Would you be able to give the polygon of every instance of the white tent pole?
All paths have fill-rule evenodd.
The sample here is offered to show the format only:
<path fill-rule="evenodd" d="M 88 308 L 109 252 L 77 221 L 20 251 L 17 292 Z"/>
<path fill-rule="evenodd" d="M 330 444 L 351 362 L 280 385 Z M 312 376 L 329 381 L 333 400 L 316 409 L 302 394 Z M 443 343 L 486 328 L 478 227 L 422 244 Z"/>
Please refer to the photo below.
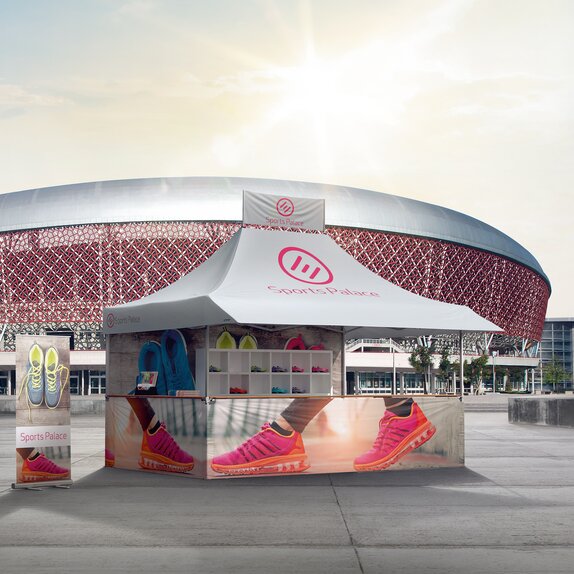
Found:
<path fill-rule="evenodd" d="M 346 363 L 345 359 L 346 349 L 346 337 L 345 332 L 343 329 L 341 332 L 341 369 L 342 373 L 341 377 L 342 379 L 342 383 L 341 388 L 343 396 L 347 395 L 346 370 Z"/>
<path fill-rule="evenodd" d="M 465 396 L 464 395 L 464 374 L 463 351 L 463 332 L 459 330 L 459 351 L 460 373 L 460 377 L 461 397 Z"/>
<path fill-rule="evenodd" d="M 392 393 L 393 395 L 397 394 L 396 374 L 396 370 L 395 353 L 394 343 L 392 339 L 390 339 L 391 343 L 392 354 L 393 366 L 393 370 L 392 389 Z"/>
<path fill-rule="evenodd" d="M 204 396 L 208 396 L 209 364 L 209 357 L 210 335 L 210 329 L 209 325 L 206 325 L 205 336 L 205 370 L 204 391 Z"/>

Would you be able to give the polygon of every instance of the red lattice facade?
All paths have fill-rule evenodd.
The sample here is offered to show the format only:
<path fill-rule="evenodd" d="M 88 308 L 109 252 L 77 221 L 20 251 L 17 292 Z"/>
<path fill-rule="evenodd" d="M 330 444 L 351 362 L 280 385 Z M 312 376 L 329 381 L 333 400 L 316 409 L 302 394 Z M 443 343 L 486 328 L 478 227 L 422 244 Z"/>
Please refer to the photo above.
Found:
<path fill-rule="evenodd" d="M 165 287 L 195 268 L 209 257 L 238 230 L 240 224 L 223 222 L 148 223 L 100 224 L 40 229 L 0 234 L 0 321 L 11 324 L 50 323 L 97 323 L 101 321 L 102 308 L 138 299 Z M 412 292 L 441 301 L 467 305 L 479 314 L 502 327 L 508 335 L 540 340 L 550 290 L 542 277 L 528 268 L 494 254 L 442 241 L 370 230 L 330 227 L 326 231 L 337 243 L 361 263 L 382 277 Z"/>

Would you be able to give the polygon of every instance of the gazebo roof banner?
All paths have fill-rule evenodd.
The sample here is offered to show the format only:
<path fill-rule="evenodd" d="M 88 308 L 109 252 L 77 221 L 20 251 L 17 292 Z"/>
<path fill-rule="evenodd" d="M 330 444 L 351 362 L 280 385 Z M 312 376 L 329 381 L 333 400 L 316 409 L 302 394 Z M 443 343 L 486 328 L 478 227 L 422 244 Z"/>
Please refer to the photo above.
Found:
<path fill-rule="evenodd" d="M 326 235 L 244 228 L 238 232 L 211 257 L 196 269 L 168 287 L 137 301 L 104 310 L 104 332 L 120 333 L 215 325 L 230 323 L 281 326 L 299 325 L 340 327 L 351 337 L 371 337 L 398 336 L 469 331 L 500 331 L 499 327 L 481 317 L 467 307 L 440 302 L 416 295 L 390 283 L 364 267 Z"/>

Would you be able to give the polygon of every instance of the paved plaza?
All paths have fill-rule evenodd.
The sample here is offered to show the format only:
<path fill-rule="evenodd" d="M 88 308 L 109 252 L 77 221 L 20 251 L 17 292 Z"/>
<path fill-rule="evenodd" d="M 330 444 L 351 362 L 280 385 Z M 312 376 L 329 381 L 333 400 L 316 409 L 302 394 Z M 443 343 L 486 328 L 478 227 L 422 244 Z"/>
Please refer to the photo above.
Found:
<path fill-rule="evenodd" d="M 72 476 L 75 482 L 71 489 L 48 488 L 41 491 L 10 490 L 14 478 L 14 416 L 0 415 L 0 570 L 3 574 L 112 572 L 261 573 L 455 573 L 572 573 L 574 561 L 574 429 L 508 424 L 506 412 L 466 412 L 466 468 L 315 476 L 294 476 L 205 481 L 103 468 L 104 417 L 84 415 L 72 417 Z"/>

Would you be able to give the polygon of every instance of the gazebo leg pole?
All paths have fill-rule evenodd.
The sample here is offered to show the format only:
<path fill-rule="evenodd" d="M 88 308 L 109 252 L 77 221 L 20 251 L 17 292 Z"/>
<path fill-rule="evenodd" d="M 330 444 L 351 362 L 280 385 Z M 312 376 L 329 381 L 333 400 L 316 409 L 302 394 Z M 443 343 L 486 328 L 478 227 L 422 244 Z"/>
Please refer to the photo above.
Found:
<path fill-rule="evenodd" d="M 459 330 L 459 352 L 460 374 L 460 379 L 461 395 L 461 399 L 464 395 L 464 373 L 463 350 L 463 332 Z"/>

